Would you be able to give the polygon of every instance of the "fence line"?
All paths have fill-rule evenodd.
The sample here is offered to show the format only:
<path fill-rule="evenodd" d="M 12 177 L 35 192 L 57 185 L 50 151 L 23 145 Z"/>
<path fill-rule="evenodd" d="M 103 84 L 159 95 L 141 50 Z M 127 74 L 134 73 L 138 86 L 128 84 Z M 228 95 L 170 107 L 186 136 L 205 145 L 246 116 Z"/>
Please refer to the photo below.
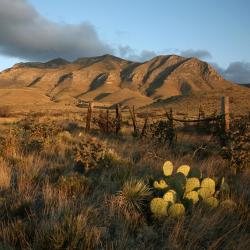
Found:
<path fill-rule="evenodd" d="M 149 112 L 144 112 L 136 114 L 134 105 L 125 110 L 129 113 L 132 121 L 133 131 L 134 136 L 142 137 L 144 136 L 149 125 L 149 118 L 157 118 L 160 120 L 164 119 L 169 121 L 171 126 L 174 127 L 174 122 L 179 122 L 184 124 L 189 123 L 197 123 L 197 128 L 202 128 L 201 124 L 205 122 L 207 126 L 211 122 L 217 123 L 221 122 L 223 126 L 222 129 L 226 132 L 230 130 L 230 102 L 229 97 L 221 97 L 221 110 L 218 116 L 215 111 L 213 115 L 205 116 L 205 112 L 202 109 L 200 105 L 199 110 L 197 117 L 199 118 L 189 117 L 187 116 L 185 119 L 176 117 L 174 116 L 172 108 L 167 112 L 163 115 L 150 114 Z M 105 132 L 113 132 L 117 134 L 120 132 L 122 125 L 122 110 L 124 113 L 125 109 L 121 109 L 121 105 L 117 104 L 114 109 L 106 109 L 106 117 L 100 117 L 100 119 L 105 119 L 107 120 L 102 122 L 106 122 L 106 126 L 104 129 Z M 88 108 L 86 119 L 86 131 L 90 130 L 94 103 L 90 101 Z M 144 122 L 140 130 L 139 128 L 137 118 L 144 118 Z M 115 119 L 111 117 L 111 110 L 115 110 Z M 183 114 L 177 112 L 176 115 Z M 111 129 L 112 126 L 115 129 Z M 249 117 L 250 120 L 250 114 Z"/>

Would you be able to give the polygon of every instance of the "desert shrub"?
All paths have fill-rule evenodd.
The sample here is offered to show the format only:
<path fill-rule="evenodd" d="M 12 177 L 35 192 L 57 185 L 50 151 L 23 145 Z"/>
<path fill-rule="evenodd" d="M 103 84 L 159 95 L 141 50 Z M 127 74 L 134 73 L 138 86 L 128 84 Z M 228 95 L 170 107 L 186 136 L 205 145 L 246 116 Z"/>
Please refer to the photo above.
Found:
<path fill-rule="evenodd" d="M 176 135 L 173 125 L 171 121 L 166 121 L 160 120 L 150 125 L 146 132 L 146 135 L 152 138 L 159 143 L 168 143 L 171 147 L 175 143 L 177 138 Z"/>
<path fill-rule="evenodd" d="M 95 168 L 99 166 L 98 165 L 104 157 L 105 156 L 106 148 L 105 144 L 102 143 L 95 138 L 86 135 L 86 136 L 82 137 L 81 140 L 72 147 L 73 157 L 75 164 L 75 170 L 78 172 L 83 173 Z"/>
<path fill-rule="evenodd" d="M 116 131 L 117 122 L 118 122 L 116 118 L 115 118 L 110 115 L 109 116 L 108 120 L 107 117 L 107 113 L 104 112 L 100 112 L 99 116 L 93 118 L 93 123 L 98 127 L 101 132 L 110 133 L 115 133 Z"/>
<path fill-rule="evenodd" d="M 49 121 L 45 123 L 41 123 L 33 117 L 29 117 L 20 121 L 16 128 L 15 129 L 15 136 L 18 138 L 19 144 L 20 149 L 25 153 L 32 152 L 32 151 L 39 152 L 45 147 L 49 145 L 54 141 L 56 140 L 56 135 L 63 130 L 62 129 L 62 128 L 58 126 L 55 122 Z"/>
<path fill-rule="evenodd" d="M 206 209 L 212 209 L 219 206 L 223 207 L 225 203 L 233 206 L 230 207 L 235 207 L 236 203 L 229 199 L 230 189 L 224 178 L 218 181 L 209 177 L 201 177 L 202 175 L 199 170 L 194 168 L 193 170 L 187 165 L 183 165 L 178 168 L 177 169 L 176 173 L 173 173 L 173 165 L 170 161 L 164 162 L 163 169 L 164 176 L 159 182 L 155 181 L 154 184 L 154 197 L 150 203 L 150 208 L 154 217 L 164 217 L 168 216 L 174 218 L 186 215 L 184 214 L 192 211 L 194 209 L 199 205 Z M 165 185 L 159 185 L 161 181 Z"/>
<path fill-rule="evenodd" d="M 238 173 L 243 171 L 245 169 L 250 166 L 249 164 L 250 160 L 250 132 L 248 122 L 244 119 L 240 120 L 233 123 L 233 126 L 229 132 L 220 135 L 221 143 L 222 147 L 221 154 L 223 158 L 228 160 L 228 164 L 229 168 L 233 170 L 234 173 Z"/>
<path fill-rule="evenodd" d="M 17 137 L 14 129 L 10 129 L 10 130 L 5 132 L 5 134 L 1 135 L 0 136 L 0 155 L 4 158 L 9 158 L 7 157 L 15 158 L 19 153 L 19 141 Z"/>

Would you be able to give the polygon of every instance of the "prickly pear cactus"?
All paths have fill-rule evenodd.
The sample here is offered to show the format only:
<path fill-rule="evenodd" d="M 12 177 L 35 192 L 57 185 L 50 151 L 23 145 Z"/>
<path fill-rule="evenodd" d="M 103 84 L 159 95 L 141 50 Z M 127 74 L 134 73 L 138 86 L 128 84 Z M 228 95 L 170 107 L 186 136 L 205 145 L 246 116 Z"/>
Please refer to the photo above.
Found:
<path fill-rule="evenodd" d="M 153 186 L 155 187 L 153 188 L 160 189 L 164 189 L 168 187 L 168 184 L 163 180 L 159 180 L 161 181 L 154 181 Z"/>
<path fill-rule="evenodd" d="M 209 198 L 209 197 L 213 196 L 215 190 L 213 189 L 208 188 L 204 187 L 201 187 L 201 188 L 197 190 L 197 192 L 200 198 L 204 200 L 205 199 Z"/>
<path fill-rule="evenodd" d="M 164 198 L 153 198 L 150 203 L 150 207 L 151 211 L 156 217 L 167 216 L 167 214 L 168 202 L 163 199 Z"/>
<path fill-rule="evenodd" d="M 181 217 L 185 215 L 185 209 L 184 205 L 180 203 L 178 203 L 170 205 L 169 209 L 168 210 L 169 217 L 174 218 L 176 218 Z"/>
<path fill-rule="evenodd" d="M 177 194 L 174 190 L 170 190 L 164 194 L 163 199 L 168 202 L 172 204 L 174 204 L 176 202 L 177 198 Z"/>
<path fill-rule="evenodd" d="M 232 210 L 236 208 L 236 203 L 229 199 L 222 201 L 223 199 L 228 198 L 230 189 L 223 177 L 220 181 L 210 178 L 211 177 L 202 178 L 202 172 L 197 168 L 191 168 L 187 165 L 180 166 L 174 174 L 173 171 L 174 166 L 170 161 L 166 161 L 163 166 L 163 170 L 164 178 L 153 183 L 155 190 L 154 194 L 158 197 L 152 199 L 150 205 L 151 212 L 157 217 L 167 217 L 176 218 L 185 215 L 185 211 L 195 209 L 196 205 L 201 203 L 203 208 L 216 208 L 219 206 L 222 208 L 227 208 Z"/>
<path fill-rule="evenodd" d="M 179 172 L 180 173 L 177 173 L 173 176 L 174 180 L 174 182 L 178 182 L 179 183 L 183 186 L 185 186 L 186 182 L 186 177 L 183 173 Z"/>
<path fill-rule="evenodd" d="M 177 169 L 177 173 L 183 173 L 186 177 L 188 175 L 190 170 L 190 166 L 186 165 L 182 165 Z"/>
<path fill-rule="evenodd" d="M 165 176 L 171 176 L 173 171 L 174 166 L 173 165 L 171 161 L 166 161 L 163 166 L 163 172 Z"/>
<path fill-rule="evenodd" d="M 213 190 L 211 189 L 215 189 L 215 181 L 213 179 L 209 178 L 204 178 L 201 183 L 201 187 L 203 188 L 207 188 Z"/>
<path fill-rule="evenodd" d="M 186 193 L 184 197 L 186 200 L 191 201 L 192 204 L 197 204 L 195 203 L 199 202 L 199 196 L 197 192 L 196 191 L 193 191 Z"/>
<path fill-rule="evenodd" d="M 218 207 L 219 203 L 217 199 L 218 198 L 213 197 L 209 197 L 209 198 L 203 200 L 203 204 L 208 208 L 214 208 Z"/>
<path fill-rule="evenodd" d="M 190 169 L 188 176 L 190 178 L 198 178 L 198 179 L 202 178 L 202 174 L 199 168 L 195 167 L 194 167 Z"/>
<path fill-rule="evenodd" d="M 198 178 L 194 178 L 194 177 L 192 178 L 188 178 L 186 182 L 185 191 L 187 193 L 194 190 L 195 189 L 200 187 L 200 180 Z"/>

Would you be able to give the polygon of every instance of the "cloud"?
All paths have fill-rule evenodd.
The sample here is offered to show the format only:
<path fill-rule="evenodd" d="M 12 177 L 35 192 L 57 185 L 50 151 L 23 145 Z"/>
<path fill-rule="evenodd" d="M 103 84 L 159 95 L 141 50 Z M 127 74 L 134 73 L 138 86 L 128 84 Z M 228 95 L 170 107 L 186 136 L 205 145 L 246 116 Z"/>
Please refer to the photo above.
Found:
<path fill-rule="evenodd" d="M 234 63 L 230 63 L 230 64 L 223 74 L 225 78 L 240 83 L 250 83 L 250 63 L 248 62 L 232 62 Z"/>
<path fill-rule="evenodd" d="M 225 79 L 238 83 L 250 83 L 250 62 L 241 62 L 239 61 L 230 63 L 227 68 L 223 68 L 219 66 L 219 65 L 215 63 L 211 63 L 211 64 Z"/>
<path fill-rule="evenodd" d="M 67 59 L 74 59 L 80 56 L 93 56 L 115 52 L 112 47 L 100 40 L 94 27 L 89 23 L 85 22 L 78 25 L 64 24 L 53 22 L 42 16 L 25 0 L 0 0 L 0 53 L 4 55 L 31 60 L 46 60 L 57 57 L 63 57 Z"/>
<path fill-rule="evenodd" d="M 208 59 L 212 58 L 212 56 L 210 52 L 206 50 L 199 50 L 189 49 L 187 50 L 182 50 L 180 51 L 180 55 L 184 57 L 195 57 L 201 59 Z"/>
<path fill-rule="evenodd" d="M 119 53 L 121 57 L 134 61 L 143 62 L 151 59 L 156 56 L 157 56 L 157 53 L 153 51 L 147 50 L 142 50 L 142 51 L 138 53 L 137 51 L 133 49 L 129 46 L 119 46 Z"/>

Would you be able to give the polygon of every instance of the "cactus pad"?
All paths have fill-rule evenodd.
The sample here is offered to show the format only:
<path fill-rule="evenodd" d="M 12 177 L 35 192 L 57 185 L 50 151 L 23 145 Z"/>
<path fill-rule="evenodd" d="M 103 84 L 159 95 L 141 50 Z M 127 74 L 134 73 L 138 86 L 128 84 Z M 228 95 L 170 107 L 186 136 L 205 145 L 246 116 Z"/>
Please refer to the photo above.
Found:
<path fill-rule="evenodd" d="M 165 176 L 171 176 L 173 171 L 174 166 L 173 165 L 171 161 L 166 161 L 163 166 L 163 172 Z"/>
<path fill-rule="evenodd" d="M 196 167 L 192 167 L 194 168 L 191 168 L 189 173 L 188 176 L 190 178 L 195 178 L 193 177 L 198 178 L 200 179 L 202 176 L 200 169 Z"/>
<path fill-rule="evenodd" d="M 156 181 L 155 180 L 153 184 L 154 188 L 159 189 L 164 189 L 168 187 L 167 183 L 163 180 L 158 181 L 160 182 Z"/>
<path fill-rule="evenodd" d="M 198 178 L 192 177 L 194 178 L 188 178 L 186 182 L 185 192 L 187 193 L 194 190 L 195 188 L 199 188 L 200 186 L 200 182 Z"/>
<path fill-rule="evenodd" d="M 169 216 L 173 218 L 177 218 L 183 216 L 185 213 L 185 206 L 184 208 L 183 204 L 179 203 L 174 203 L 176 204 L 173 204 L 169 207 L 168 212 Z"/>
<path fill-rule="evenodd" d="M 175 191 L 174 190 L 170 190 L 164 194 L 163 199 L 168 202 L 172 204 L 173 204 L 175 203 L 177 199 L 177 195 Z"/>
<path fill-rule="evenodd" d="M 190 170 L 190 166 L 186 165 L 182 165 L 177 169 L 177 173 L 183 173 L 186 177 L 188 175 Z"/>
<path fill-rule="evenodd" d="M 151 211 L 154 215 L 158 217 L 162 216 L 166 216 L 167 214 L 168 202 L 163 199 L 164 198 L 153 198 L 150 203 L 150 207 Z"/>
<path fill-rule="evenodd" d="M 179 183 L 183 186 L 185 186 L 186 182 L 186 177 L 183 173 L 179 172 L 180 173 L 176 173 L 173 177 L 174 181 Z"/>
<path fill-rule="evenodd" d="M 173 176 L 170 176 L 172 177 L 168 179 L 167 182 L 171 188 L 172 189 L 174 189 L 180 198 L 181 197 L 183 196 L 183 189 L 184 185 L 180 182 L 182 181 L 177 180 L 179 179 Z"/>
<path fill-rule="evenodd" d="M 199 200 L 199 196 L 197 192 L 196 191 L 192 191 L 190 192 L 185 194 L 184 198 L 192 202 L 192 204 L 196 204 Z"/>
<path fill-rule="evenodd" d="M 214 189 L 206 188 L 203 187 L 201 188 L 197 191 L 198 194 L 202 199 L 206 199 L 210 197 L 214 194 L 215 190 Z"/>
<path fill-rule="evenodd" d="M 202 188 L 208 188 L 212 190 L 215 190 L 215 181 L 213 179 L 209 178 L 206 178 L 202 180 L 201 185 Z"/>
<path fill-rule="evenodd" d="M 211 197 L 207 198 L 203 200 L 203 204 L 209 208 L 215 208 L 217 207 L 219 203 L 217 199 L 214 197 Z"/>

